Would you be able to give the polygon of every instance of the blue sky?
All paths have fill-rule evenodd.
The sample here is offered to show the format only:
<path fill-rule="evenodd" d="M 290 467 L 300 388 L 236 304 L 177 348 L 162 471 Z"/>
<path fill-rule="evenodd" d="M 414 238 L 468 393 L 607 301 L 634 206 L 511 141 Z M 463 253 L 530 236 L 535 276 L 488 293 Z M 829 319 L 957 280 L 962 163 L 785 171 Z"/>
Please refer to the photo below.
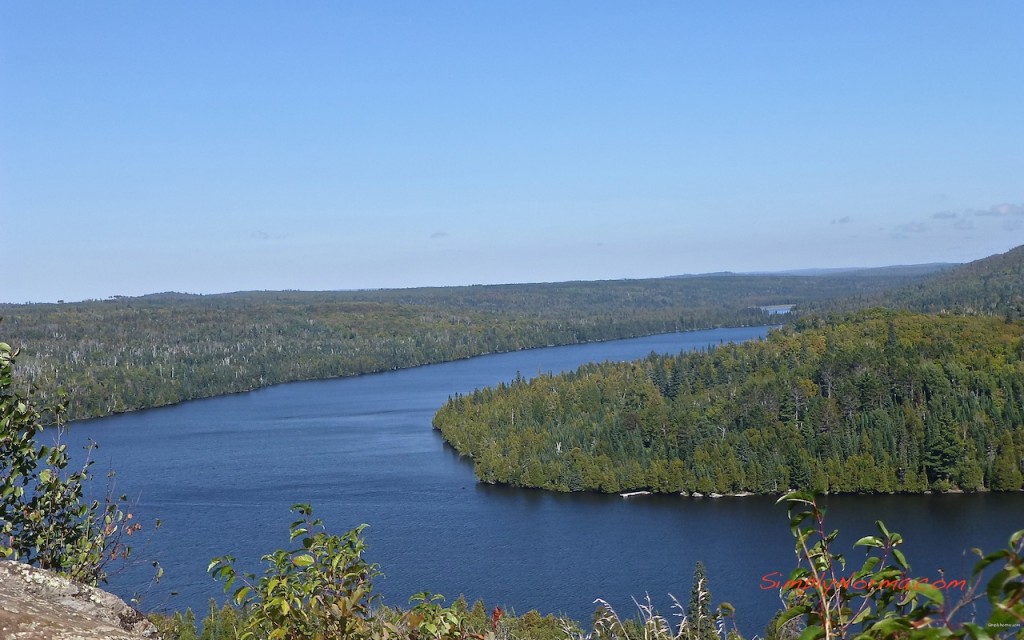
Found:
<path fill-rule="evenodd" d="M 1024 244 L 1024 4 L 1017 2 L 517 2 L 62 2 L 0 2 L 0 227 L 4 236 L 2 302 L 73 300 L 174 290 L 201 293 L 256 289 L 336 289 L 649 277 L 686 273 L 969 261 Z"/>

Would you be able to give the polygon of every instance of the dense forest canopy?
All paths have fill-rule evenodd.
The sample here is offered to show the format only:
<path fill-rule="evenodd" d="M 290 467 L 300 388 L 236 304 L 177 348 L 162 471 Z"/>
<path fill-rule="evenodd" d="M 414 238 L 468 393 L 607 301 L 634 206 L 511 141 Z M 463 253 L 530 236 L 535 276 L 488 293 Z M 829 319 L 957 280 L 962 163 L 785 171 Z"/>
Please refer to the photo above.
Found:
<path fill-rule="evenodd" d="M 651 357 L 637 362 L 586 365 L 570 375 L 546 376 L 452 398 L 436 415 L 434 425 L 460 453 L 471 456 L 481 481 L 564 491 L 750 492 L 773 493 L 793 488 L 837 492 L 918 492 L 931 489 L 1020 490 L 1024 468 L 1024 326 L 1001 318 L 923 315 L 877 309 L 829 319 L 807 318 L 758 342 L 724 346 L 701 353 Z"/>
<path fill-rule="evenodd" d="M 89 417 L 253 389 L 281 382 L 361 374 L 549 345 L 580 343 L 707 327 L 763 324 L 780 321 L 759 308 L 762 304 L 805 303 L 842 296 L 870 295 L 918 281 L 924 276 L 918 268 L 809 276 L 725 275 L 636 280 L 333 292 L 253 292 L 206 296 L 167 294 L 63 304 L 0 305 L 3 337 L 22 350 L 19 373 L 23 381 L 37 386 L 44 405 L 62 385 L 72 398 L 68 417 Z"/>

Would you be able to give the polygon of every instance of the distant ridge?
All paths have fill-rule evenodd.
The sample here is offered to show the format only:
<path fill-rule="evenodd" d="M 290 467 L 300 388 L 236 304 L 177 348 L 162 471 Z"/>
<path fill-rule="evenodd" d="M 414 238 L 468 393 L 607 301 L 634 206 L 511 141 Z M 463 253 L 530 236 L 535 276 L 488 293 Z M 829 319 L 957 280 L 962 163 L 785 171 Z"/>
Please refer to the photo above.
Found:
<path fill-rule="evenodd" d="M 672 279 L 714 277 L 765 276 L 789 276 L 812 277 L 853 275 L 870 277 L 875 276 L 883 277 L 900 276 L 924 276 L 954 269 L 963 265 L 959 263 L 924 263 L 926 264 L 898 265 L 878 267 L 809 268 L 777 271 L 765 271 L 739 272 L 725 271 L 696 274 L 680 274 L 665 277 Z"/>
<path fill-rule="evenodd" d="M 950 270 L 962 265 L 958 263 L 926 263 L 924 264 L 899 265 L 876 267 L 825 268 L 821 269 L 800 269 L 777 272 L 778 275 L 795 275 L 820 276 L 854 274 L 865 276 L 920 275 L 926 275 Z"/>

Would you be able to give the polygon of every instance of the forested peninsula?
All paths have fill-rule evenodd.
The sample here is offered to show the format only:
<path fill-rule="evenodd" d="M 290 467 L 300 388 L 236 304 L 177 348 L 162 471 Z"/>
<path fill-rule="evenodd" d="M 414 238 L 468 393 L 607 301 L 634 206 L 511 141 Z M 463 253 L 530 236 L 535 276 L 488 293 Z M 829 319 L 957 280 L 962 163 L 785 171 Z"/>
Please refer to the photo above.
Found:
<path fill-rule="evenodd" d="M 781 320 L 758 307 L 774 304 L 806 304 L 839 298 L 860 299 L 923 281 L 944 267 L 875 269 L 823 275 L 745 275 L 725 274 L 637 280 L 331 292 L 251 292 L 203 296 L 172 293 L 72 303 L 0 305 L 3 337 L 21 351 L 18 375 L 23 387 L 35 387 L 40 405 L 52 405 L 61 387 L 70 397 L 67 418 L 98 416 L 248 390 L 283 382 L 365 374 L 494 353 L 712 327 L 764 324 Z"/>
<path fill-rule="evenodd" d="M 1024 447 L 1024 325 L 998 317 L 934 316 L 877 309 L 827 319 L 810 318 L 771 333 L 765 340 L 672 357 L 653 355 L 639 362 L 588 365 L 571 374 L 522 380 L 451 399 L 436 415 L 434 425 L 460 453 L 473 457 L 478 478 L 485 482 L 564 491 L 746 492 L 777 493 L 791 488 L 835 492 L 920 492 L 928 490 L 1020 490 Z"/>

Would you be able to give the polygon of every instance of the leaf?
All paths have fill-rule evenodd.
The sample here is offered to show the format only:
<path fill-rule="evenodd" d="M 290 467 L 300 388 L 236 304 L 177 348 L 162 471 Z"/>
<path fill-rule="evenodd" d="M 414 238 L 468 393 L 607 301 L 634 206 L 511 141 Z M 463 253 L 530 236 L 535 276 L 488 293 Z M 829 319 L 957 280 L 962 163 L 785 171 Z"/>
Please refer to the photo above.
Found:
<path fill-rule="evenodd" d="M 974 623 L 966 623 L 964 626 L 971 638 L 975 640 L 992 640 L 992 638 L 986 630 Z"/>
<path fill-rule="evenodd" d="M 875 623 L 867 629 L 872 633 L 864 635 L 873 638 L 884 638 L 899 637 L 900 633 L 910 628 L 909 622 L 903 618 L 886 618 Z"/>
<path fill-rule="evenodd" d="M 813 495 L 807 492 L 795 491 L 786 494 L 777 499 L 776 504 L 780 504 L 784 502 L 788 502 L 800 504 L 814 505 L 814 499 Z"/>
<path fill-rule="evenodd" d="M 892 549 L 893 555 L 900 567 L 908 571 L 910 567 L 907 561 L 905 555 L 901 551 L 897 549 Z"/>
<path fill-rule="evenodd" d="M 867 606 L 849 623 L 855 625 L 859 624 L 867 618 L 873 613 L 871 607 Z"/>
<path fill-rule="evenodd" d="M 879 530 L 885 538 L 889 538 L 890 534 L 883 521 L 879 520 L 875 523 Z"/>
<path fill-rule="evenodd" d="M 853 546 L 860 546 L 875 547 L 880 548 L 884 547 L 884 543 L 878 537 L 874 536 L 865 536 L 855 542 Z"/>
<path fill-rule="evenodd" d="M 983 571 L 988 566 L 994 562 L 1009 556 L 1009 552 L 1004 549 L 989 554 L 980 560 L 975 566 L 972 572 L 972 577 L 977 575 Z"/>
<path fill-rule="evenodd" d="M 314 559 L 311 555 L 307 554 L 303 554 L 293 558 L 292 562 L 295 566 L 302 567 L 308 567 L 314 565 Z"/>
<path fill-rule="evenodd" d="M 784 611 L 779 617 L 776 623 L 776 628 L 781 628 L 784 624 L 797 617 L 804 615 L 810 611 L 811 607 L 808 605 L 801 605 L 799 606 L 791 606 Z"/>
<path fill-rule="evenodd" d="M 800 635 L 798 640 L 814 640 L 825 636 L 825 631 L 820 625 L 807 626 Z"/>
<path fill-rule="evenodd" d="M 910 587 L 927 599 L 938 605 L 942 605 L 944 602 L 944 597 L 941 591 L 932 585 L 926 583 L 918 582 Z"/>

